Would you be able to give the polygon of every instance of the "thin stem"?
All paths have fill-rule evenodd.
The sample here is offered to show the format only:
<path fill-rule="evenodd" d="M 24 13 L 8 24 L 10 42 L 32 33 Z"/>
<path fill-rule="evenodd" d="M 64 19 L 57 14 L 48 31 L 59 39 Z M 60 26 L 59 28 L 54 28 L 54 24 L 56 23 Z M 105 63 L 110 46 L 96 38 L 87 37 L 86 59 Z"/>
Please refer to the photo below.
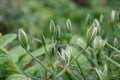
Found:
<path fill-rule="evenodd" d="M 69 63 L 68 63 L 61 72 L 60 72 L 54 77 L 56 78 L 63 74 L 67 69 L 69 65 Z"/>
<path fill-rule="evenodd" d="M 26 52 L 35 60 L 40 64 L 41 64 L 42 67 L 46 70 L 52 73 L 52 71 L 45 66 L 40 60 L 35 57 L 26 49 Z"/>
<path fill-rule="evenodd" d="M 119 50 L 108 43 L 105 44 L 108 46 L 119 53 L 120 53 L 120 50 Z"/>
<path fill-rule="evenodd" d="M 65 72 L 70 75 L 73 79 L 74 80 L 78 80 L 71 72 L 67 71 Z"/>
<path fill-rule="evenodd" d="M 75 61 L 75 59 L 76 61 L 78 57 L 86 50 L 88 46 L 87 46 L 75 57 L 71 62 L 71 63 Z"/>
<path fill-rule="evenodd" d="M 78 65 L 79 70 L 80 70 L 82 75 L 84 79 L 85 80 L 87 80 L 80 66 L 80 65 L 77 60 L 75 60 L 77 65 Z"/>
<path fill-rule="evenodd" d="M 104 54 L 103 55 L 104 57 L 114 64 L 120 68 L 120 64 L 110 58 Z"/>
<path fill-rule="evenodd" d="M 45 70 L 45 78 L 43 79 L 47 80 L 47 70 Z"/>
<path fill-rule="evenodd" d="M 97 74 L 99 78 L 99 80 L 103 80 L 97 68 L 94 69 Z"/>

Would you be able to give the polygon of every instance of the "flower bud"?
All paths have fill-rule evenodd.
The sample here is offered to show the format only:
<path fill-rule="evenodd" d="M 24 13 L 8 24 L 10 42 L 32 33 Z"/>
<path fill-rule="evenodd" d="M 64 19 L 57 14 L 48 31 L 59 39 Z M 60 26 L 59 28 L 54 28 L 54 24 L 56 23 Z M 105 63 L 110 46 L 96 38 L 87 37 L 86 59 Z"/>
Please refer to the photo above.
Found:
<path fill-rule="evenodd" d="M 72 48 L 70 47 L 66 47 L 65 51 L 64 49 L 61 49 L 61 53 L 59 53 L 61 59 L 65 61 L 66 63 L 71 61 L 72 57 Z"/>
<path fill-rule="evenodd" d="M 68 32 L 71 32 L 72 25 L 70 19 L 67 19 L 66 24 L 66 28 Z"/>
<path fill-rule="evenodd" d="M 93 24 L 93 25 L 99 29 L 97 29 L 99 33 L 101 28 L 99 21 L 96 19 L 94 19 Z"/>
<path fill-rule="evenodd" d="M 104 47 L 106 42 L 106 41 L 103 40 L 100 36 L 96 36 L 93 42 L 93 48 L 101 51 Z"/>
<path fill-rule="evenodd" d="M 114 47 L 119 48 L 119 43 L 117 38 L 115 36 L 114 41 L 113 43 Z"/>
<path fill-rule="evenodd" d="M 19 41 L 22 47 L 26 49 L 28 48 L 28 39 L 26 33 L 22 30 L 24 29 L 19 29 L 18 36 Z"/>
<path fill-rule="evenodd" d="M 111 15 L 111 23 L 114 23 L 115 21 L 116 11 L 114 10 L 112 10 Z"/>
<path fill-rule="evenodd" d="M 55 25 L 53 20 L 51 20 L 50 23 L 49 30 L 52 36 L 55 32 Z"/>
<path fill-rule="evenodd" d="M 103 14 L 101 14 L 99 19 L 100 25 L 102 23 L 104 18 Z"/>
<path fill-rule="evenodd" d="M 87 43 L 88 44 L 92 41 L 93 41 L 97 34 L 97 27 L 96 27 L 93 25 L 91 26 L 90 27 L 87 31 L 86 37 Z"/>

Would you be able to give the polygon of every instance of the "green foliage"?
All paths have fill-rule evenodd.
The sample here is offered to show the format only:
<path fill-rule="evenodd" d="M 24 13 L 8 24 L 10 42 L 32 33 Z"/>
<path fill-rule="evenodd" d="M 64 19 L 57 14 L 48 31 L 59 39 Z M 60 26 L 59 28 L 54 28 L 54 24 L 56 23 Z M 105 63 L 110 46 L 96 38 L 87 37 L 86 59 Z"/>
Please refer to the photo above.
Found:
<path fill-rule="evenodd" d="M 11 59 L 6 52 L 5 50 L 4 52 L 4 50 L 0 48 L 0 78 L 7 77 L 12 74 L 20 72 L 18 70 L 18 69 L 17 65 L 12 61 L 12 57 Z"/>
<path fill-rule="evenodd" d="M 19 74 L 14 74 L 9 76 L 7 76 L 9 77 L 4 80 L 28 80 L 28 78 L 23 75 Z"/>
<path fill-rule="evenodd" d="M 5 46 L 9 43 L 13 41 L 15 38 L 16 40 L 17 35 L 15 34 L 8 34 L 0 38 L 0 47 L 4 47 Z"/>

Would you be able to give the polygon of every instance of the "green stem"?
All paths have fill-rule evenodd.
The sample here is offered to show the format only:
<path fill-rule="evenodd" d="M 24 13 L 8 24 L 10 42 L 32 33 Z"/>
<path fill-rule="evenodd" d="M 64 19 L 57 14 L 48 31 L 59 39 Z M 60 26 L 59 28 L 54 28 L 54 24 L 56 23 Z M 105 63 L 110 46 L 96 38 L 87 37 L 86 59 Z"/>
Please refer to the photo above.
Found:
<path fill-rule="evenodd" d="M 98 76 L 99 80 L 103 80 L 97 68 L 94 69 Z"/>
<path fill-rule="evenodd" d="M 104 57 L 114 64 L 120 68 L 120 64 L 110 58 L 104 54 L 103 55 Z"/>
<path fill-rule="evenodd" d="M 67 71 L 65 72 L 70 75 L 73 79 L 74 80 L 78 80 L 71 72 Z"/>
<path fill-rule="evenodd" d="M 86 50 L 88 46 L 87 46 L 75 57 L 71 62 L 71 63 L 75 61 L 75 59 L 76 61 L 78 57 Z"/>
<path fill-rule="evenodd" d="M 119 50 L 108 43 L 105 44 L 117 52 L 120 53 L 120 50 Z"/>
<path fill-rule="evenodd" d="M 35 57 L 26 49 L 26 52 L 35 60 L 40 64 L 41 64 L 42 67 L 46 70 L 52 73 L 52 71 L 45 66 L 40 60 Z"/>
<path fill-rule="evenodd" d="M 63 74 L 67 69 L 69 65 L 69 63 L 68 63 L 61 72 L 60 72 L 54 77 L 56 78 Z"/>
<path fill-rule="evenodd" d="M 87 80 L 80 66 L 80 65 L 76 59 L 76 63 L 78 66 L 79 70 L 80 70 L 82 75 L 84 79 L 85 80 Z"/>
<path fill-rule="evenodd" d="M 45 78 L 43 79 L 47 80 L 47 70 L 45 70 Z"/>

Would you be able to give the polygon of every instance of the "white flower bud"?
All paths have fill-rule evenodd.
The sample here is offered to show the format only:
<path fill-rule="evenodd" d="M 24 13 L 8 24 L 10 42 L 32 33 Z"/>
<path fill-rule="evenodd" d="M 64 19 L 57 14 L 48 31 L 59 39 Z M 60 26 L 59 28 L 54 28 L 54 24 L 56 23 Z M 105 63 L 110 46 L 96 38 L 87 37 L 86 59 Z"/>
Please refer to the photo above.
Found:
<path fill-rule="evenodd" d="M 94 19 L 93 24 L 95 27 L 98 27 L 97 31 L 98 30 L 99 33 L 101 28 L 99 21 L 96 19 Z"/>
<path fill-rule="evenodd" d="M 67 19 L 66 24 L 66 28 L 68 32 L 71 32 L 72 25 L 70 19 Z"/>
<path fill-rule="evenodd" d="M 24 29 L 19 29 L 18 36 L 19 41 L 22 47 L 26 49 L 28 48 L 28 39 L 26 33 L 22 30 Z"/>
<path fill-rule="evenodd" d="M 100 36 L 96 36 L 93 42 L 93 48 L 101 51 L 104 47 L 106 42 L 106 41 L 103 40 Z"/>
<path fill-rule="evenodd" d="M 114 41 L 113 43 L 114 47 L 118 48 L 119 47 L 119 43 L 117 38 L 115 36 Z"/>
<path fill-rule="evenodd" d="M 49 30 L 52 36 L 55 32 L 55 25 L 53 20 L 51 20 L 50 23 Z"/>
<path fill-rule="evenodd" d="M 65 51 L 64 49 L 61 49 L 61 53 L 59 53 L 61 59 L 65 61 L 66 62 L 70 62 L 72 58 L 72 48 L 70 47 L 66 47 Z"/>
<path fill-rule="evenodd" d="M 90 27 L 87 31 L 86 37 L 87 43 L 88 44 L 92 41 L 93 41 L 97 34 L 97 32 L 98 28 L 93 25 L 91 26 Z"/>
<path fill-rule="evenodd" d="M 112 10 L 111 15 L 111 23 L 114 23 L 115 21 L 116 11 L 114 10 Z"/>

